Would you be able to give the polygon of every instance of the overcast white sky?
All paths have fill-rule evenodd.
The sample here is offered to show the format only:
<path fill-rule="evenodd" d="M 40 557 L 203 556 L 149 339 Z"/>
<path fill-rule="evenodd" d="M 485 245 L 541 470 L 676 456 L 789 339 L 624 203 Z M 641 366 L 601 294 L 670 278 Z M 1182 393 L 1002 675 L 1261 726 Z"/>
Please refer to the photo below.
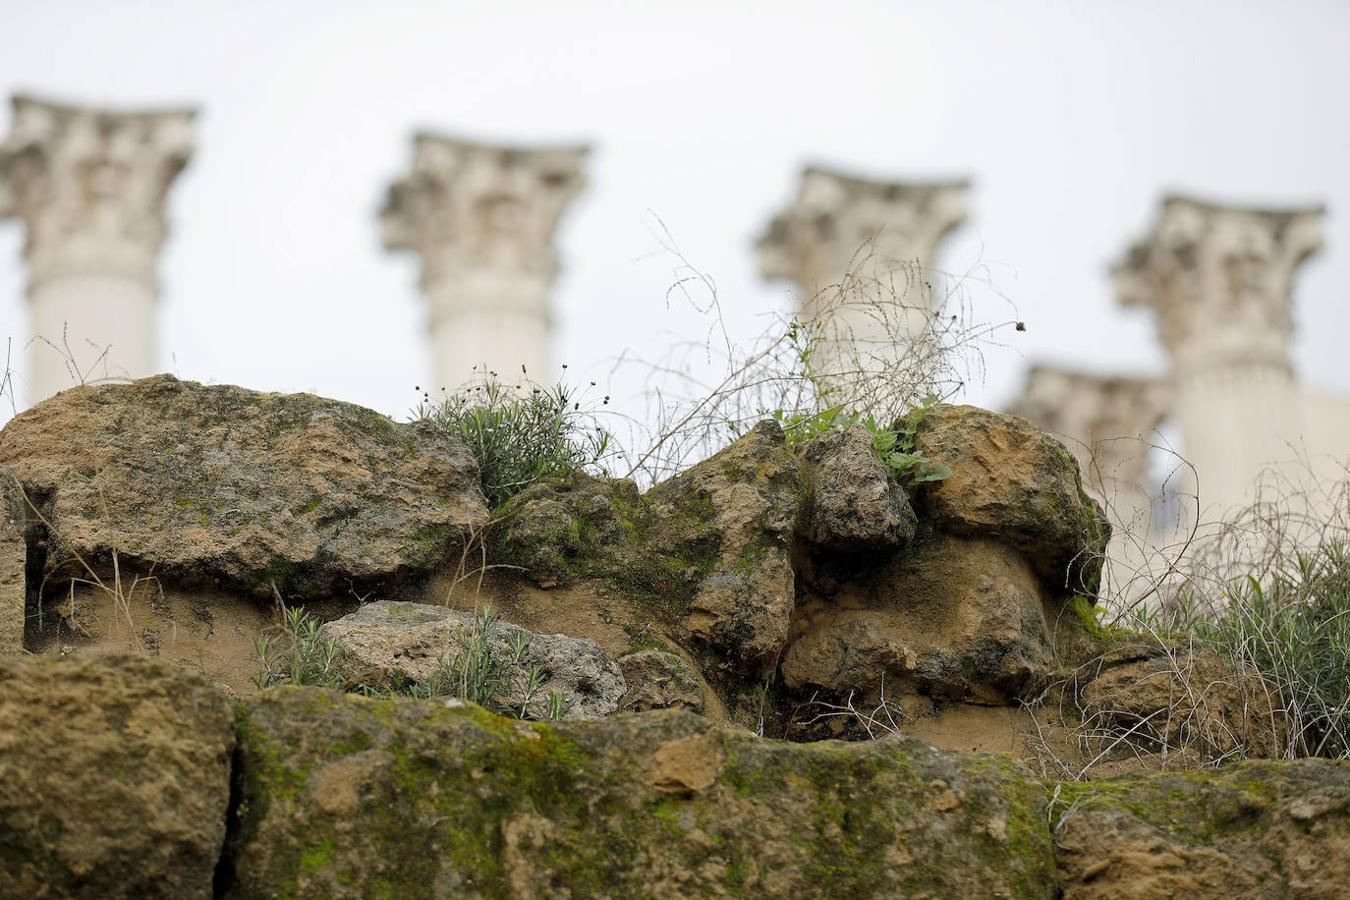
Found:
<path fill-rule="evenodd" d="M 7 0 L 0 8 L 0 91 L 30 91 L 82 103 L 200 105 L 199 151 L 171 194 L 173 233 L 162 257 L 164 367 L 183 377 L 276 390 L 311 390 L 403 415 L 427 369 L 414 259 L 381 251 L 375 217 L 386 186 L 409 164 L 411 131 L 427 127 L 486 139 L 593 142 L 590 182 L 561 230 L 558 355 L 576 371 L 599 372 L 624 347 L 654 357 L 669 330 L 697 337 L 700 322 L 665 305 L 673 264 L 649 224 L 652 212 L 664 221 L 688 258 L 716 280 L 733 328 L 745 338 L 792 301 L 789 290 L 758 279 L 752 241 L 794 190 L 801 165 L 810 160 L 892 177 L 970 176 L 975 182 L 971 222 L 948 243 L 942 267 L 959 272 L 980 261 L 1029 326 L 1006 350 L 990 354 L 987 378 L 969 398 L 993 406 L 1014 394 L 1030 359 L 1050 359 L 1100 370 L 1155 370 L 1162 364 L 1147 315 L 1115 307 L 1106 268 L 1151 221 L 1161 192 L 1174 189 L 1242 203 L 1327 203 L 1327 250 L 1306 266 L 1297 288 L 1298 364 L 1308 381 L 1350 392 L 1350 219 L 1350 2 L 1269 2 L 683 2 L 660 5 L 625 2 L 75 2 Z M 0 222 L 0 338 L 24 339 L 21 227 Z M 1009 311 L 987 291 L 976 312 L 1002 320 Z"/>

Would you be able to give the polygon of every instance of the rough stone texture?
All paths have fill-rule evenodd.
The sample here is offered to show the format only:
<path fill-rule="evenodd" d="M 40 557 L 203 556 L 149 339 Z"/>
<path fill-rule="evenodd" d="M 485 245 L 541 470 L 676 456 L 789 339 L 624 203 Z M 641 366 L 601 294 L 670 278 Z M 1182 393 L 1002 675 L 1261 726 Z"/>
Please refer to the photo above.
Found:
<path fill-rule="evenodd" d="M 230 757 L 235 742 L 231 712 L 225 700 L 197 676 L 138 656 L 97 660 L 12 659 L 0 662 L 0 893 L 7 897 L 174 898 L 211 897 L 214 870 L 225 836 Z"/>
<path fill-rule="evenodd" d="M 653 487 L 646 496 L 651 508 L 652 551 L 676 560 L 688 558 L 688 574 L 694 588 L 685 608 L 682 626 L 696 643 L 712 652 L 720 664 L 743 673 L 759 674 L 771 667 L 788 636 L 788 627 L 795 601 L 795 575 L 790 555 L 792 539 L 799 519 L 804 483 L 799 463 L 786 446 L 781 429 L 772 421 L 763 421 L 732 445 L 674 478 Z"/>
<path fill-rule="evenodd" d="M 916 449 L 951 468 L 951 477 L 922 487 L 926 517 L 951 534 L 989 536 L 1008 541 L 1026 553 L 1047 583 L 1056 590 L 1095 597 L 1111 528 L 1099 506 L 1083 492 L 1077 461 L 1059 442 L 1022 419 L 969 406 L 940 405 L 927 412 L 916 438 Z"/>
<path fill-rule="evenodd" d="M 647 524 L 646 506 L 632 480 L 597 478 L 579 471 L 533 484 L 506 503 L 499 526 L 495 527 L 495 557 L 523 570 L 525 575 L 542 588 L 563 586 L 584 578 L 617 578 L 642 555 L 639 543 L 644 537 Z"/>
<path fill-rule="evenodd" d="M 811 441 L 802 451 L 809 484 L 809 502 L 803 529 L 804 535 L 811 543 L 830 550 L 851 552 L 900 547 L 914 539 L 917 518 L 902 488 L 875 452 L 871 438 L 864 427 L 856 425 L 847 429 L 832 431 Z"/>
<path fill-rule="evenodd" d="M 22 652 L 24 645 L 26 590 L 26 563 L 27 555 L 25 530 L 26 506 L 17 481 L 10 470 L 0 465 L 0 656 Z"/>
<path fill-rule="evenodd" d="M 240 793 L 243 798 L 221 882 L 223 896 L 614 897 L 752 896 L 757 897 L 1050 897 L 1054 888 L 1052 846 L 1042 785 L 1006 757 L 944 754 L 914 741 L 799 745 L 764 740 L 681 711 L 652 712 L 581 723 L 519 723 L 488 716 L 478 709 L 410 701 L 375 701 L 313 690 L 281 689 L 249 703 L 241 720 Z"/>
<path fill-rule="evenodd" d="M 12 467 L 54 528 L 62 552 L 48 556 L 48 569 L 73 572 L 71 553 L 92 561 L 117 551 L 124 567 L 259 594 L 269 593 L 273 582 L 290 597 L 308 600 L 429 570 L 444 560 L 466 528 L 483 524 L 488 517 L 478 484 L 476 463 L 460 443 L 425 426 L 397 424 L 371 410 L 306 394 L 266 394 L 231 386 L 206 386 L 161 375 L 131 383 L 73 389 L 18 415 L 0 433 L 0 463 Z"/>
<path fill-rule="evenodd" d="M 1350 884 L 1350 764 L 1306 759 L 1297 763 L 1245 762 L 1216 771 L 1118 779 L 1062 785 L 1055 803 L 1057 858 L 1066 900 L 1150 900 L 1154 898 L 1342 898 Z"/>
<path fill-rule="evenodd" d="M 1275 712 L 1279 702 L 1257 676 L 1238 674 L 1213 652 L 1184 646 L 1169 648 L 1152 643 L 1118 647 L 1079 668 L 1074 677 L 1080 685 L 1078 701 L 1084 715 L 1102 727 L 1132 734 L 1131 746 L 1165 745 L 1172 750 L 1194 750 L 1212 758 L 1240 752 L 1267 757 L 1281 752 L 1282 718 Z"/>
<path fill-rule="evenodd" d="M 387 601 L 367 604 L 355 612 L 321 627 L 320 635 L 335 642 L 341 652 L 339 667 L 350 686 L 363 685 L 384 689 L 428 681 L 458 650 L 460 633 L 475 626 L 475 614 L 424 604 Z M 499 700 L 514 706 L 522 703 L 524 673 L 530 666 L 538 666 L 544 675 L 530 710 L 542 718 L 547 693 L 557 691 L 572 704 L 564 717 L 574 719 L 594 718 L 614 713 L 627 688 L 621 670 L 592 640 L 532 633 L 500 619 L 492 621 L 488 637 L 501 655 L 508 656 L 515 642 L 523 638 L 526 643 L 511 691 Z"/>
<path fill-rule="evenodd" d="M 878 697 L 883 682 L 891 695 L 916 692 L 939 698 L 984 703 L 1007 703 L 1048 670 L 1050 638 L 1044 614 L 1043 587 L 1025 559 L 1016 550 L 988 538 L 961 538 L 938 534 L 927 538 L 868 577 L 840 584 L 832 594 L 813 596 L 803 602 L 793 623 L 793 640 L 782 657 L 781 674 L 786 688 L 807 694 L 820 687 L 841 695 L 853 691 L 867 697 Z"/>
<path fill-rule="evenodd" d="M 684 660 L 672 653 L 662 650 L 648 649 L 624 655 L 617 660 L 628 688 L 620 702 L 620 711 L 631 712 L 672 708 L 686 709 L 697 714 L 704 711 L 703 682 Z"/>

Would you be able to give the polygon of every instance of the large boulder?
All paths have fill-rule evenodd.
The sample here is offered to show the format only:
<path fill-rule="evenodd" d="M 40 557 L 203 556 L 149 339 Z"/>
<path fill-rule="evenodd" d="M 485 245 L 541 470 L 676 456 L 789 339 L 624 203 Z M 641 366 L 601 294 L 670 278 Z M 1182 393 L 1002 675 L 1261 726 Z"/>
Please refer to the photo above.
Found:
<path fill-rule="evenodd" d="M 808 442 L 802 453 L 809 486 L 809 497 L 802 530 L 806 539 L 818 547 L 843 553 L 895 548 L 908 544 L 915 536 L 917 518 L 902 487 L 876 453 L 871 437 L 863 426 L 855 425 L 846 429 L 830 431 Z"/>
<path fill-rule="evenodd" d="M 0 463 L 12 468 L 51 529 L 48 571 L 83 575 L 81 567 L 117 555 L 124 570 L 152 571 L 187 583 L 265 595 L 275 588 L 292 598 L 307 599 L 370 589 L 405 576 L 426 572 L 442 562 L 467 531 L 488 521 L 474 460 L 460 442 L 424 424 L 398 424 L 382 415 L 354 405 L 303 394 L 267 394 L 232 386 L 206 386 L 161 375 L 131 383 L 71 389 L 16 416 L 0 433 Z"/>
<path fill-rule="evenodd" d="M 1060 785 L 1051 812 L 1055 821 L 1056 855 L 1066 900 L 1117 900 L 1121 898 L 1325 898 L 1343 898 L 1350 883 L 1350 763 L 1305 759 L 1296 763 L 1246 762 L 1209 772 L 1137 776 Z"/>
<path fill-rule="evenodd" d="M 17 659 L 0 661 L 0 896 L 37 898 L 211 898 L 213 877 L 224 840 L 234 734 L 232 713 L 226 701 L 200 677 L 157 662 L 131 656 L 101 660 Z"/>
<path fill-rule="evenodd" d="M 557 691 L 567 704 L 563 718 L 588 719 L 614 713 L 627 688 L 621 670 L 592 640 L 532 633 L 502 620 L 427 604 L 384 601 L 364 605 L 357 611 L 320 627 L 320 638 L 333 641 L 340 652 L 338 667 L 349 687 L 362 686 L 385 690 L 429 683 L 454 657 L 466 654 L 466 639 L 478 638 L 502 670 L 501 695 L 492 699 L 540 718 L 547 716 L 547 694 Z M 526 696 L 528 671 L 535 667 L 540 675 L 532 697 Z"/>
<path fill-rule="evenodd" d="M 640 496 L 630 480 L 593 478 L 576 472 L 533 485 L 505 505 L 494 543 L 496 563 L 520 569 L 541 588 L 564 586 L 577 581 L 594 581 L 617 602 L 639 609 L 677 641 L 699 652 L 707 674 L 736 680 L 762 675 L 770 668 L 787 635 L 796 593 L 791 553 L 805 489 L 800 463 L 788 448 L 779 425 L 767 420 L 720 452 Z"/>
<path fill-rule="evenodd" d="M 473 708 L 409 701 L 376 701 L 328 692 L 282 688 L 248 704 L 242 721 L 239 769 L 240 806 L 219 887 L 222 896 L 439 897 L 885 897 L 1052 896 L 1055 876 L 1044 788 L 1024 770 L 1006 757 L 945 754 L 910 740 L 800 745 L 771 741 L 679 711 L 652 712 L 577 723 L 510 723 Z"/>
<path fill-rule="evenodd" d="M 1055 591 L 1096 597 L 1110 529 L 1102 509 L 1083 492 L 1077 460 L 1060 442 L 1020 418 L 965 405 L 938 405 L 927 412 L 916 435 L 916 448 L 931 460 L 945 464 L 952 472 L 947 479 L 921 487 L 925 515 L 939 528 L 951 534 L 994 537 L 1020 548 Z"/>
<path fill-rule="evenodd" d="M 781 672 L 784 685 L 798 697 L 823 691 L 838 698 L 851 694 L 878 700 L 883 688 L 895 699 L 915 694 L 938 699 L 993 704 L 1010 703 L 1049 671 L 1051 640 L 1045 616 L 1044 589 L 1027 561 L 1016 550 L 989 538 L 964 538 L 935 534 L 916 544 L 911 551 L 891 560 L 867 577 L 839 584 L 831 594 L 813 593 L 801 606 L 793 624 L 793 639 L 782 656 Z"/>
<path fill-rule="evenodd" d="M 792 543 L 799 520 L 804 490 L 801 465 L 788 448 L 780 426 L 765 420 L 730 446 L 679 475 L 652 488 L 646 496 L 651 513 L 651 552 L 688 562 L 687 581 L 691 589 L 686 597 L 678 598 L 681 628 L 728 671 L 756 677 L 771 668 L 786 640 L 795 601 L 795 575 L 791 557 Z"/>

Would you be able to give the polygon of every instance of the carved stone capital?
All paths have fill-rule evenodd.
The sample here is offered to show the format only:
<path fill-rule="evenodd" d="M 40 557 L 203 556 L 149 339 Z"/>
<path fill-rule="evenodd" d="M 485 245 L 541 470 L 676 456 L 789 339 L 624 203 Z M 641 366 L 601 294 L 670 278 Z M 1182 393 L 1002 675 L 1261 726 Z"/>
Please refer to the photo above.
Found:
<path fill-rule="evenodd" d="M 25 254 L 32 286 L 62 274 L 118 274 L 152 279 L 156 257 L 167 231 L 164 203 L 169 188 L 192 154 L 194 110 L 120 111 L 72 106 L 16 95 L 11 132 L 0 146 L 0 215 L 21 218 L 27 229 Z"/>
<path fill-rule="evenodd" d="M 426 133 L 415 135 L 411 172 L 391 186 L 381 215 L 382 239 L 387 250 L 413 250 L 421 256 L 423 289 L 431 293 L 444 293 L 440 285 L 462 279 L 479 280 L 495 272 L 501 278 L 522 277 L 548 287 L 558 269 L 553 237 L 570 201 L 585 185 L 583 166 L 589 149 L 585 146 L 519 148 L 479 144 Z"/>
<path fill-rule="evenodd" d="M 1143 486 L 1147 477 L 1147 452 L 1157 429 L 1172 411 L 1172 390 L 1163 379 L 1096 375 L 1052 366 L 1036 365 L 1029 371 L 1022 396 L 1010 407 L 1009 412 L 1024 417 L 1043 430 L 1061 436 L 1080 461 L 1085 477 L 1100 489 L 1104 481 Z"/>
<path fill-rule="evenodd" d="M 1299 265 L 1322 246 L 1322 208 L 1258 209 L 1226 206 L 1175 196 L 1165 198 L 1155 227 L 1132 246 L 1125 259 L 1113 268 L 1114 286 L 1121 304 L 1148 307 L 1156 313 L 1160 336 L 1179 371 L 1194 371 L 1213 365 L 1242 361 L 1289 366 L 1292 282 Z"/>
<path fill-rule="evenodd" d="M 762 276 L 792 280 L 806 296 L 842 281 L 847 274 L 862 269 L 866 277 L 883 277 L 882 272 L 918 267 L 922 272 L 932 268 L 940 242 L 967 217 L 968 181 L 892 182 L 865 179 L 822 168 L 808 167 L 803 173 L 795 202 L 777 215 L 757 244 Z"/>

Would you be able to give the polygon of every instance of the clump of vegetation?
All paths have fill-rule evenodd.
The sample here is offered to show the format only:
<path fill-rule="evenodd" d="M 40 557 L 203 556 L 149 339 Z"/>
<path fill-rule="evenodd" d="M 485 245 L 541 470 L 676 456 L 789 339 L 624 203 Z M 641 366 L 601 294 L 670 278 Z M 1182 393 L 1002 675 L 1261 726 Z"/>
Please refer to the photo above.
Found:
<path fill-rule="evenodd" d="M 1194 634 L 1199 642 L 1216 650 L 1240 669 L 1258 673 L 1280 700 L 1287 758 L 1311 757 L 1350 758 L 1350 555 L 1344 542 L 1336 539 L 1307 551 L 1297 551 L 1282 559 L 1263 578 L 1250 574 L 1234 580 L 1218 602 L 1207 602 L 1193 592 L 1182 595 L 1169 616 L 1169 629 Z"/>
<path fill-rule="evenodd" d="M 413 415 L 462 440 L 478 461 L 482 489 L 491 507 L 495 507 L 530 485 L 549 476 L 577 469 L 605 474 L 605 461 L 612 453 L 610 432 L 596 422 L 593 409 L 583 406 L 579 391 L 561 382 L 549 388 L 525 385 L 511 386 L 502 382 L 491 372 L 484 379 L 433 402 L 427 393 Z M 601 405 L 609 404 L 606 396 Z"/>
<path fill-rule="evenodd" d="M 523 664 L 529 640 L 522 631 L 505 646 L 491 635 L 496 618 L 489 607 L 482 607 L 468 626 L 456 630 L 455 647 L 436 671 L 424 682 L 408 684 L 397 690 L 376 689 L 365 685 L 347 686 L 338 666 L 340 651 L 335 642 L 321 636 L 317 619 L 299 607 L 285 609 L 281 636 L 267 634 L 253 642 L 261 670 L 252 680 L 259 690 L 286 684 L 348 689 L 368 696 L 407 696 L 421 699 L 458 698 L 519 719 L 560 719 L 568 712 L 572 703 L 557 690 L 541 695 L 544 673 L 538 666 Z"/>
<path fill-rule="evenodd" d="M 1256 499 L 1217 522 L 1200 522 L 1198 496 L 1188 533 L 1173 545 L 1149 549 L 1137 572 L 1117 573 L 1098 606 L 1076 599 L 1073 611 L 1090 634 L 1103 644 L 1141 644 L 1169 664 L 1177 690 L 1172 708 L 1157 711 L 1156 722 L 1103 730 L 1091 715 L 1083 716 L 1076 733 L 1080 739 L 1088 736 L 1118 751 L 1160 753 L 1215 766 L 1231 758 L 1273 755 L 1287 760 L 1308 757 L 1350 759 L 1350 477 L 1318 478 L 1309 465 L 1269 470 L 1255 483 Z M 1215 653 L 1231 674 L 1222 680 L 1252 703 L 1241 714 L 1265 723 L 1249 744 L 1238 726 L 1220 742 L 1206 741 L 1204 728 L 1175 730 L 1188 736 L 1179 743 L 1162 737 L 1158 723 L 1181 721 L 1203 714 L 1215 685 L 1196 675 L 1196 652 Z M 1127 530 L 1126 539 L 1143 541 Z"/>
<path fill-rule="evenodd" d="M 336 643 L 319 635 L 319 621 L 300 607 L 284 608 L 281 636 L 266 632 L 254 639 L 254 650 L 261 669 L 252 679 L 255 686 L 262 690 L 281 684 L 305 685 L 332 688 L 341 688 L 342 680 L 337 668 L 338 650 Z"/>
<path fill-rule="evenodd" d="M 814 364 L 818 335 L 794 318 L 789 325 L 787 338 L 796 355 L 800 377 L 818 400 L 814 408 L 793 411 L 780 408 L 764 411 L 782 427 L 789 446 L 798 446 L 829 431 L 846 429 L 855 425 L 863 425 L 871 438 L 874 450 L 899 482 L 907 488 L 948 478 L 952 473 L 944 463 L 931 460 L 917 449 L 917 433 L 926 415 L 941 399 L 937 393 L 927 393 L 907 412 L 887 422 L 879 422 L 875 414 L 862 412 L 843 402 L 830 402 L 837 396 L 846 393 L 842 387 L 829 383 L 816 372 Z"/>

